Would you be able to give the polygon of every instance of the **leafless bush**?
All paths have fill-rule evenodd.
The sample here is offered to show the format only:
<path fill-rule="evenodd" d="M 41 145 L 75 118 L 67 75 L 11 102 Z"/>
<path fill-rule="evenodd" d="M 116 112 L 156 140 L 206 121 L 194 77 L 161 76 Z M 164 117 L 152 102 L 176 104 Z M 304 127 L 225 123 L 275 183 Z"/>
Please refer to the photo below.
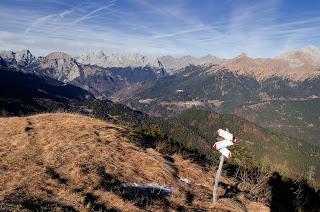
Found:
<path fill-rule="evenodd" d="M 238 182 L 239 180 L 238 189 L 243 191 L 246 192 L 246 197 L 251 200 L 254 201 L 263 202 L 261 203 L 267 204 L 271 202 L 272 194 L 272 190 L 269 184 L 269 180 L 271 176 L 271 173 L 265 172 L 263 172 L 258 169 L 249 169 L 241 167 L 238 167 L 236 171 L 235 177 Z"/>
<path fill-rule="evenodd" d="M 298 178 L 300 179 L 297 179 L 293 182 L 296 187 L 296 191 L 295 189 L 294 194 L 295 198 L 294 201 L 296 208 L 297 209 L 303 207 L 304 203 L 305 204 L 303 196 L 302 179 L 303 178 Z"/>

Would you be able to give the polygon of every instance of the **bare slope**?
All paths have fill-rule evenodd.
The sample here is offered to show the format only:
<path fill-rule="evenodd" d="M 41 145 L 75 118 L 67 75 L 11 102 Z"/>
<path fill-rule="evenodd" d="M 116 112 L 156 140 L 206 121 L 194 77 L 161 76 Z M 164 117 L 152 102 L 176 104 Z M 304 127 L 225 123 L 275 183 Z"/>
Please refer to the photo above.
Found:
<path fill-rule="evenodd" d="M 130 129 L 95 119 L 78 115 L 68 114 L 44 114 L 27 117 L 0 118 L 0 210 L 19 210 L 23 209 L 44 210 L 105 210 L 138 211 L 146 209 L 163 209 L 176 210 L 215 209 L 235 211 L 252 210 L 268 211 L 268 208 L 259 203 L 255 203 L 239 197 L 238 201 L 221 198 L 218 204 L 212 205 L 210 189 L 214 174 L 187 160 L 177 153 L 170 156 L 162 154 L 155 149 L 141 147 L 141 138 L 134 134 Z M 223 178 L 222 182 L 227 185 L 234 186 L 234 182 Z M 142 185 L 147 185 L 151 183 L 158 183 L 152 187 L 144 187 L 141 193 Z M 220 190 L 222 196 L 226 191 Z M 165 186 L 159 189 L 158 185 Z"/>
<path fill-rule="evenodd" d="M 276 76 L 294 81 L 302 81 L 313 78 L 319 76 L 319 65 L 315 63 L 305 62 L 297 66 L 290 63 L 289 58 L 288 60 L 281 58 L 259 58 L 253 59 L 244 54 L 242 54 L 237 57 L 229 60 L 222 65 L 227 68 L 234 73 L 240 76 L 243 75 L 251 76 L 255 77 L 258 81 L 263 81 Z M 219 71 L 219 69 L 214 69 L 211 71 Z"/>

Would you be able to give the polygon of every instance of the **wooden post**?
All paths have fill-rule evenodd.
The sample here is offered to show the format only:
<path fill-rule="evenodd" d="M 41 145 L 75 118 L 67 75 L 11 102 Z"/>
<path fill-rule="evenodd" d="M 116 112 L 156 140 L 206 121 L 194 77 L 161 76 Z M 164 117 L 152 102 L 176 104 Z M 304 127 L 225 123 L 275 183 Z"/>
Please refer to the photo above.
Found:
<path fill-rule="evenodd" d="M 224 157 L 221 153 L 220 160 L 220 161 L 218 169 L 215 176 L 215 181 L 213 189 L 213 202 L 214 204 L 217 200 L 217 191 L 218 185 L 220 178 L 222 170 L 222 168 L 224 161 Z"/>

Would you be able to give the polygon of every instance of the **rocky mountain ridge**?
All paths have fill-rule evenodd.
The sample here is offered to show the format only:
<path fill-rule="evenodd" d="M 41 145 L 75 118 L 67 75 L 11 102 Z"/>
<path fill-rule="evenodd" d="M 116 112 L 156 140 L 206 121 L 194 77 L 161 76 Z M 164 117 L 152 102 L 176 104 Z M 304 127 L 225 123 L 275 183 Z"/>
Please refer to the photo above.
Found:
<path fill-rule="evenodd" d="M 35 60 L 35 61 L 25 68 L 30 72 L 32 71 L 38 75 L 42 75 L 56 79 L 63 82 L 70 82 L 75 79 L 81 76 L 82 73 L 80 65 L 69 55 L 65 53 L 61 52 L 53 52 L 51 53 L 45 57 L 40 57 Z"/>
<path fill-rule="evenodd" d="M 203 65 L 207 66 L 222 63 L 224 60 L 214 56 L 210 55 L 201 58 L 197 58 L 189 55 L 177 58 L 170 56 L 152 57 L 144 56 L 140 54 L 136 53 L 118 54 L 105 55 L 103 51 L 99 50 L 92 50 L 87 53 L 80 56 L 77 61 L 80 63 L 90 65 L 95 65 L 106 68 L 117 67 L 143 67 L 148 66 L 153 67 L 159 69 L 165 69 L 168 73 L 172 74 L 190 65 Z"/>
<path fill-rule="evenodd" d="M 104 68 L 117 67 L 142 67 L 149 66 L 153 67 L 162 68 L 163 67 L 160 61 L 155 58 L 151 57 L 147 57 L 137 53 L 117 54 L 105 55 L 103 51 L 99 50 L 92 50 L 87 53 L 88 54 L 81 55 L 77 61 L 80 63 L 88 65 L 96 65 Z"/>
<path fill-rule="evenodd" d="M 218 71 L 222 69 L 227 69 L 238 75 L 248 75 L 254 77 L 259 81 L 262 81 L 275 76 L 288 79 L 295 81 L 303 81 L 307 79 L 315 77 L 320 75 L 320 65 L 317 65 L 317 63 L 306 62 L 298 66 L 293 66 L 291 62 L 293 57 L 289 58 L 282 58 L 284 59 L 278 57 L 273 59 L 269 58 L 259 58 L 253 59 L 244 54 L 242 54 L 237 57 L 226 61 L 225 63 L 221 64 L 221 69 L 217 69 L 216 66 L 209 71 Z M 312 58 L 306 55 L 305 54 L 304 58 Z M 300 60 L 297 57 L 296 60 Z M 320 63 L 320 57 L 319 60 Z"/>
<path fill-rule="evenodd" d="M 24 50 L 16 51 L 17 52 L 9 51 L 0 51 L 0 58 L 1 58 L 6 61 L 7 64 L 11 65 L 26 66 L 32 63 L 35 59 L 35 58 L 28 49 L 22 49 Z"/>
<path fill-rule="evenodd" d="M 65 81 L 71 81 L 81 75 L 79 65 L 89 65 L 98 66 L 104 68 L 139 68 L 151 67 L 158 75 L 173 74 L 182 71 L 186 67 L 191 65 L 208 67 L 213 66 L 220 66 L 240 75 L 251 75 L 255 77 L 259 80 L 264 80 L 274 75 L 295 80 L 304 80 L 316 76 L 320 74 L 320 47 L 309 45 L 300 49 L 288 50 L 279 56 L 272 58 L 254 58 L 248 57 L 245 53 L 231 59 L 225 59 L 219 58 L 210 54 L 206 56 L 198 58 L 189 55 L 180 57 L 165 56 L 157 57 L 152 57 L 146 56 L 136 53 L 114 54 L 106 55 L 102 50 L 92 50 L 87 53 L 75 58 L 65 53 L 51 53 L 45 57 L 34 57 L 29 50 L 23 50 L 15 52 L 11 51 L 0 51 L 0 57 L 9 65 L 16 65 L 20 67 L 25 67 L 35 63 L 40 64 L 40 68 L 47 69 L 48 67 L 57 69 L 57 78 L 63 78 L 61 72 L 67 72 Z M 213 68 L 217 71 L 220 69 Z"/>
<path fill-rule="evenodd" d="M 90 51 L 86 54 L 82 55 L 78 60 L 79 63 L 101 66 L 102 67 L 141 67 L 148 66 L 158 68 L 163 68 L 170 74 L 174 74 L 182 70 L 186 67 L 191 65 L 198 66 L 206 66 L 219 65 L 227 68 L 236 73 L 241 75 L 245 74 L 252 75 L 259 80 L 268 78 L 274 75 L 281 76 L 295 80 L 302 80 L 319 74 L 320 66 L 320 48 L 312 45 L 309 45 L 300 49 L 288 50 L 279 56 L 272 58 L 250 58 L 244 53 L 232 59 L 224 59 L 211 55 L 204 56 L 199 58 L 188 55 L 180 57 L 165 56 L 157 57 L 148 57 L 136 53 L 130 54 L 116 54 L 106 55 L 101 51 Z"/>

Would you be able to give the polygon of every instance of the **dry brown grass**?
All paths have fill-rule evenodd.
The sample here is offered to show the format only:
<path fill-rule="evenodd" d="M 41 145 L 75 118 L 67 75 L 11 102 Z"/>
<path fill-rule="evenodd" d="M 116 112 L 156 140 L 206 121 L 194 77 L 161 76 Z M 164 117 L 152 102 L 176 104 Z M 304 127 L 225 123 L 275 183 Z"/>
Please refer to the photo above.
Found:
<path fill-rule="evenodd" d="M 211 205 L 211 185 L 213 180 L 214 172 L 207 172 L 201 167 L 184 159 L 179 153 L 172 156 L 174 162 L 169 164 L 164 155 L 151 148 L 143 149 L 137 145 L 138 139 L 131 129 L 119 126 L 100 120 L 74 114 L 57 113 L 59 114 L 44 114 L 27 117 L 0 118 L 0 210 L 17 210 L 25 206 L 26 202 L 38 201 L 39 205 L 51 210 L 69 208 L 81 211 L 88 211 L 92 209 L 115 209 L 123 211 L 160 210 L 166 209 L 171 210 L 177 210 L 183 208 L 187 210 L 193 210 L 201 208 L 205 210 L 224 210 L 235 211 L 239 206 L 227 200 L 221 200 L 218 205 Z M 128 185 L 132 183 L 156 183 L 173 187 L 173 193 L 165 199 L 153 202 L 143 207 L 134 200 L 130 200 L 123 197 L 119 186 Z M 183 183 L 179 178 L 189 179 L 191 183 Z M 223 183 L 233 183 L 226 179 L 222 178 Z"/>

